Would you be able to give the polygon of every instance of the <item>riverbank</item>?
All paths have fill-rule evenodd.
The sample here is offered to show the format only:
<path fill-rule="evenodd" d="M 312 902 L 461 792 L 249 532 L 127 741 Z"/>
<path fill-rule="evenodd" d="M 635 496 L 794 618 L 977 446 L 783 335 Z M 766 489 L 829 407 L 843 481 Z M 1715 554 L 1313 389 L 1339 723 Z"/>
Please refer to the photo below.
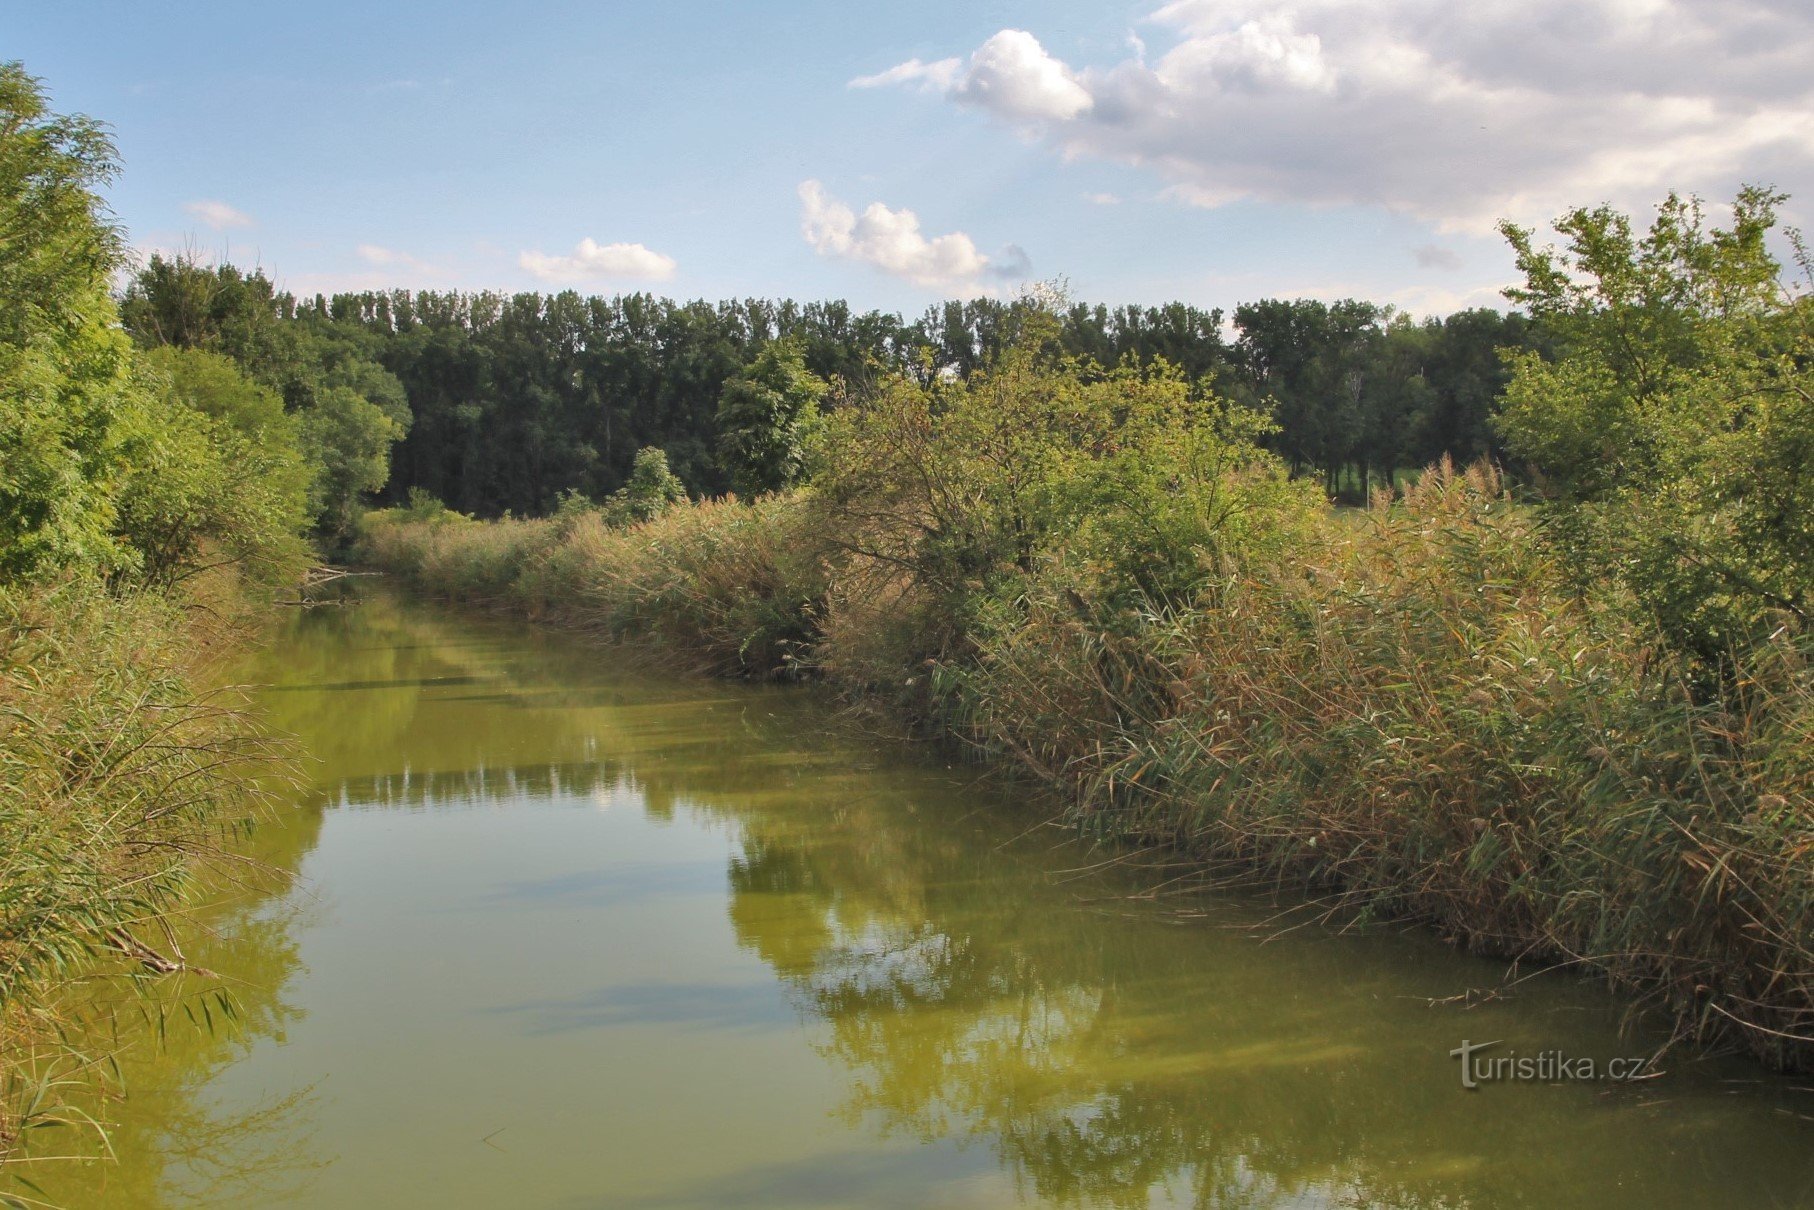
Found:
<path fill-rule="evenodd" d="M 1678 667 L 1620 611 L 1574 592 L 1536 534 L 1536 515 L 1512 503 L 1489 471 L 1437 472 L 1369 514 L 1315 510 L 1293 558 L 1228 567 L 1189 607 L 1143 608 L 1089 593 L 1089 580 L 1031 574 L 1014 597 L 971 593 L 959 640 L 947 640 L 952 601 L 830 532 L 812 493 L 677 506 L 648 522 L 622 527 L 577 507 L 556 518 L 482 523 L 427 509 L 373 516 L 364 557 L 422 591 L 631 641 L 656 641 L 706 671 L 756 677 L 818 676 L 918 727 L 970 741 L 1061 789 L 1086 835 L 1167 843 L 1196 858 L 1206 875 L 1313 889 L 1334 913 L 1419 919 L 1468 948 L 1525 962 L 1568 963 L 1659 1009 L 1694 1044 L 1739 1047 L 1784 1070 L 1814 1066 L 1814 869 L 1810 868 L 1814 692 L 1803 646 L 1787 637 L 1751 653 L 1727 694 L 1696 698 Z"/>
<path fill-rule="evenodd" d="M 191 973 L 171 924 L 188 907 L 201 867 L 227 856 L 229 843 L 263 801 L 258 776 L 270 773 L 274 749 L 230 695 L 208 689 L 213 662 L 243 638 L 238 590 L 225 582 L 190 586 L 180 599 L 155 592 L 110 590 L 92 576 L 74 575 L 34 585 L 0 588 L 0 1089 L 0 1165 L 4 1165 L 23 1133 L 58 1124 L 101 1129 L 83 1105 L 112 1083 L 108 1021 L 95 1019 L 70 992 L 79 983 L 152 979 Z"/>

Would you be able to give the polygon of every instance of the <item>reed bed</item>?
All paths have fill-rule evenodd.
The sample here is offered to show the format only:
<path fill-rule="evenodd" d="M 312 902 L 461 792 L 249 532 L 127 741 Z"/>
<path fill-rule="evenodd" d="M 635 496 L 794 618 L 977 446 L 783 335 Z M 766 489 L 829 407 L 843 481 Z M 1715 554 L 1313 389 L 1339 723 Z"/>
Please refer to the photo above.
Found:
<path fill-rule="evenodd" d="M 96 977 L 152 978 L 188 969 L 170 924 L 196 885 L 197 872 L 252 815 L 276 753 L 227 696 L 197 692 L 208 653 L 216 648 L 221 616 L 192 598 L 186 608 L 154 593 L 120 595 L 90 577 L 73 576 L 52 583 L 0 589 L 0 1167 L 15 1150 L 23 1133 L 54 1124 L 93 1123 L 75 1104 L 107 1080 L 106 1055 L 89 1044 L 107 1032 L 73 1016 L 71 984 Z"/>

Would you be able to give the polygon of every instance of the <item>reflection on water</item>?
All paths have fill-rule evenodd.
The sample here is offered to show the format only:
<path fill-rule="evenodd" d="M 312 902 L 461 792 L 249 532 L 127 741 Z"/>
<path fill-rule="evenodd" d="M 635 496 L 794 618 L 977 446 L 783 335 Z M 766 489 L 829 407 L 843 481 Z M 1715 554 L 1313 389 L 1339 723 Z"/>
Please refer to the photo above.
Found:
<path fill-rule="evenodd" d="M 204 918 L 190 956 L 233 977 L 238 1027 L 170 1030 L 161 1051 L 127 1035 L 128 1101 L 112 1108 L 118 1161 L 34 1174 L 67 1205 L 790 1207 L 1057 1204 L 1084 1206 L 1794 1206 L 1814 1202 L 1814 1096 L 1744 1066 L 1677 1060 L 1667 1077 L 1638 1086 L 1502 1085 L 1465 1093 L 1449 1050 L 1465 1039 L 1600 1058 L 1641 1052 L 1656 1039 L 1619 1037 L 1614 1008 L 1594 991 L 1555 980 L 1472 1010 L 1430 1006 L 1497 973 L 1415 936 L 1296 933 L 1262 944 L 1250 928 L 1261 908 L 1212 900 L 1188 921 L 1140 898 L 1128 872 L 1058 876 L 1091 860 L 1039 828 L 1014 795 L 911 755 L 837 735 L 812 694 L 652 677 L 572 642 L 375 598 L 360 607 L 301 615 L 259 664 L 265 708 L 314 755 L 309 787 L 255 840 L 260 856 L 296 876 L 237 891 Z"/>

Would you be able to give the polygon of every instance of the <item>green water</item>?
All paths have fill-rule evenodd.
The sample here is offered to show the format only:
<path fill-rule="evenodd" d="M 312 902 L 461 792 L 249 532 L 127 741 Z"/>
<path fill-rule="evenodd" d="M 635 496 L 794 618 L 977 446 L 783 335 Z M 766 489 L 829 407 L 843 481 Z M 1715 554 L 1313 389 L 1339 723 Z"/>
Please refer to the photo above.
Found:
<path fill-rule="evenodd" d="M 1023 792 L 837 727 L 814 691 L 769 690 L 626 670 L 620 657 L 559 637 L 376 598 L 296 616 L 252 673 L 273 722 L 300 735 L 311 757 L 305 785 L 251 846 L 274 870 L 230 891 L 188 944 L 190 958 L 222 973 L 239 1015 L 194 1025 L 174 988 L 162 1046 L 127 1013 L 120 1044 L 130 1097 L 110 1108 L 116 1163 L 44 1163 L 33 1174 L 53 1199 L 72 1206 L 524 1207 L 1313 1206 L 1797 1206 L 1814 1202 L 1814 1094 L 1743 1064 L 1668 1058 L 1666 1076 L 1642 1083 L 1498 1083 L 1467 1092 L 1450 1051 L 1465 1039 L 1601 1059 L 1644 1052 L 1656 1038 L 1619 1033 L 1617 1008 L 1595 989 L 1548 976 L 1474 1009 L 1430 1002 L 1492 984 L 1501 968 L 1397 931 L 1254 930 L 1270 909 L 1241 899 L 1132 898 L 1153 876 L 1087 868 L 1102 858 L 1065 843 Z"/>

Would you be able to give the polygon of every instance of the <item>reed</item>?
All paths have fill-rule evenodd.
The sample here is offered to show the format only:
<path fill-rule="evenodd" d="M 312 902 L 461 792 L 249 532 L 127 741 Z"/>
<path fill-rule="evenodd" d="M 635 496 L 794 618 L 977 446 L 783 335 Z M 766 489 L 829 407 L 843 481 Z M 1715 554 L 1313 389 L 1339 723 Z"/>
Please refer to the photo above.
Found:
<path fill-rule="evenodd" d="M 189 598 L 187 607 L 151 592 L 124 594 L 74 574 L 55 582 L 0 588 L 0 1166 L 14 1151 L 23 1133 L 50 1124 L 89 1121 L 65 1093 L 106 1081 L 105 1053 L 88 1048 L 101 1031 L 74 1015 L 71 984 L 100 977 L 153 978 L 187 969 L 171 924 L 194 889 L 199 866 L 219 855 L 261 800 L 261 774 L 268 774 L 274 750 L 225 693 L 198 692 L 209 653 L 219 648 L 222 615 Z"/>
<path fill-rule="evenodd" d="M 1615 603 L 1571 598 L 1533 529 L 1533 514 L 1510 503 L 1491 472 L 1436 470 L 1394 504 L 1332 526 L 1320 560 L 1310 568 L 1260 568 L 1230 579 L 1200 605 L 1104 623 L 1047 591 L 1020 624 L 986 636 L 977 663 L 961 677 L 959 726 L 1071 791 L 1080 825 L 1099 835 L 1162 840 L 1198 857 L 1209 871 L 1317 888 L 1331 911 L 1422 918 L 1476 951 L 1587 969 L 1666 1009 L 1684 1036 L 1706 1044 L 1737 1043 L 1778 1066 L 1806 1069 L 1814 1055 L 1814 781 L 1809 781 L 1814 692 L 1805 643 L 1785 636 L 1746 657 L 1743 678 L 1717 701 L 1696 700 L 1684 670 Z"/>
<path fill-rule="evenodd" d="M 670 509 L 647 521 L 613 526 L 599 510 L 574 509 L 556 518 L 478 523 L 452 513 L 413 522 L 402 514 L 374 514 L 368 521 L 363 557 L 379 566 L 403 573 L 422 589 L 451 599 L 518 610 L 544 620 L 585 629 L 613 638 L 656 638 L 713 673 L 788 680 L 803 675 L 827 586 L 826 569 L 810 532 L 811 520 L 795 498 L 770 496 L 748 505 L 729 498 Z"/>

